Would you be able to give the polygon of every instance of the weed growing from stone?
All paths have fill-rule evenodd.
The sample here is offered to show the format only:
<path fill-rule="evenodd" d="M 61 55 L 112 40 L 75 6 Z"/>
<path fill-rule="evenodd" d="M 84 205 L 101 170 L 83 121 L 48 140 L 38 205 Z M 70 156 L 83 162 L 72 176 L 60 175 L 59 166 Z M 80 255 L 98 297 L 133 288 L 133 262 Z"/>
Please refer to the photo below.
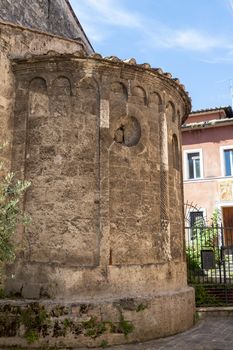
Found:
<path fill-rule="evenodd" d="M 103 340 L 100 345 L 100 347 L 104 348 L 103 349 L 107 347 L 108 346 L 108 342 L 105 340 Z"/>
<path fill-rule="evenodd" d="M 120 317 L 120 321 L 118 327 L 119 332 L 124 334 L 127 338 L 128 334 L 132 333 L 134 329 L 134 324 L 133 326 L 132 322 L 125 320 L 123 314 L 121 314 Z"/>
<path fill-rule="evenodd" d="M 39 339 L 40 334 L 43 328 L 44 333 L 47 328 L 48 328 L 50 321 L 49 317 L 44 308 L 39 305 L 40 304 L 35 303 L 34 304 L 30 304 L 27 308 L 21 311 L 20 320 L 20 322 L 24 325 L 25 329 L 25 337 L 29 343 L 33 343 L 35 341 Z"/>
<path fill-rule="evenodd" d="M 28 330 L 27 332 L 26 330 L 25 337 L 26 339 L 29 344 L 31 344 L 38 340 L 39 339 L 39 335 L 37 331 L 35 330 Z"/>
<path fill-rule="evenodd" d="M 136 312 L 139 312 L 145 310 L 147 307 L 147 305 L 142 303 L 140 303 L 137 307 Z"/>
<path fill-rule="evenodd" d="M 91 317 L 90 320 L 86 321 L 85 321 L 82 323 L 83 327 L 85 330 L 85 335 L 91 337 L 91 338 L 95 338 L 99 336 L 105 332 L 106 331 L 106 327 L 105 322 L 98 322 L 96 318 L 97 317 Z"/>

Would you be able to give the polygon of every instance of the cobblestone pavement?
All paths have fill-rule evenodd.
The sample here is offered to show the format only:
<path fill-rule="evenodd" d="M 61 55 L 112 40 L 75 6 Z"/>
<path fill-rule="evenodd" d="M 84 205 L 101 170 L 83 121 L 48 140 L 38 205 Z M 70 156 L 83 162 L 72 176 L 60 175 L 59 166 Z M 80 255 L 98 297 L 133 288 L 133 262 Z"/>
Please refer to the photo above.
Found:
<path fill-rule="evenodd" d="M 233 350 L 233 317 L 208 317 L 203 320 L 199 321 L 192 329 L 180 334 L 171 337 L 150 341 L 145 343 L 141 343 L 129 345 L 124 345 L 107 348 L 107 350 L 168 350 L 166 349 L 187 350 Z"/>

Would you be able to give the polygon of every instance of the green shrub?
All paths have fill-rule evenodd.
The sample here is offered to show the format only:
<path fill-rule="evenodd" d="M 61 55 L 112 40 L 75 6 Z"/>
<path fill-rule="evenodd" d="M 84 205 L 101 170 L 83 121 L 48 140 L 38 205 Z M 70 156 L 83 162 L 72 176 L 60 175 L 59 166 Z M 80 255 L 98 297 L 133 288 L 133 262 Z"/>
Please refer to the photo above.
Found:
<path fill-rule="evenodd" d="M 194 286 L 195 290 L 195 295 L 196 305 L 198 306 L 202 306 L 219 305 L 219 301 L 213 296 L 209 295 L 208 291 L 202 286 L 200 285 L 196 285 Z"/>
<path fill-rule="evenodd" d="M 15 232 L 17 224 L 20 223 L 26 225 L 29 221 L 28 217 L 24 215 L 20 206 L 20 200 L 28 187 L 30 186 L 30 181 L 18 180 L 16 179 L 13 173 L 7 171 L 4 165 L 4 162 L 0 162 L 0 262 L 13 262 L 15 258 L 15 252 L 14 245 L 12 241 L 12 237 Z M 2 151 L 5 145 L 0 146 L 0 152 Z"/>
<path fill-rule="evenodd" d="M 124 334 L 127 338 L 128 334 L 132 333 L 134 329 L 134 324 L 133 326 L 132 322 L 125 320 L 123 315 L 121 313 L 120 320 L 118 327 L 118 330 L 119 332 Z"/>

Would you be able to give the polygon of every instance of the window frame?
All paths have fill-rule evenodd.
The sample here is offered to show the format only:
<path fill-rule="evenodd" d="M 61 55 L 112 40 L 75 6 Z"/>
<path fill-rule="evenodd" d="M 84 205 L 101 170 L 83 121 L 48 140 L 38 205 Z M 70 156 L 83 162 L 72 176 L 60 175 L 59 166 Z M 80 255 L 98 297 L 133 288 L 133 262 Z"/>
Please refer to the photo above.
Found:
<path fill-rule="evenodd" d="M 226 178 L 233 177 L 233 145 L 229 145 L 225 146 L 220 146 L 220 152 L 221 168 L 221 175 Z M 225 175 L 226 171 L 226 166 L 224 154 L 225 153 L 223 152 L 227 150 L 232 150 L 231 156 L 231 175 Z"/>
<path fill-rule="evenodd" d="M 202 207 L 198 209 L 196 208 L 190 208 L 188 211 L 188 225 L 185 226 L 186 230 L 186 238 L 189 242 L 192 241 L 193 237 L 193 226 L 191 226 L 191 213 L 194 212 L 202 212 L 203 216 L 203 223 L 205 227 L 206 223 L 205 225 L 206 219 L 206 208 Z"/>
<path fill-rule="evenodd" d="M 205 210 L 203 209 L 199 209 L 201 210 L 190 210 L 189 212 L 189 216 L 190 226 L 191 228 L 195 226 L 195 225 L 196 224 L 192 225 L 192 214 L 200 213 L 202 215 L 198 216 L 202 219 L 203 224 L 204 222 L 204 216 Z"/>
<path fill-rule="evenodd" d="M 203 179 L 204 175 L 203 174 L 203 158 L 202 149 L 187 149 L 189 150 L 184 150 L 184 179 L 189 181 L 193 181 Z M 192 178 L 189 177 L 189 168 L 188 155 L 194 153 L 199 153 L 200 159 L 200 177 L 196 177 Z M 194 171 L 195 173 L 195 168 Z"/>

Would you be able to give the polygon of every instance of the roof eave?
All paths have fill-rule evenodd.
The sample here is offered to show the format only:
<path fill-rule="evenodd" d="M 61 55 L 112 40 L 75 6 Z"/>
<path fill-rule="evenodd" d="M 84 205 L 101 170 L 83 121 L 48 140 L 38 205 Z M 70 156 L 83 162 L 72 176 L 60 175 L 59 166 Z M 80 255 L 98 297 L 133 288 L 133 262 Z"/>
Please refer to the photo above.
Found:
<path fill-rule="evenodd" d="M 231 125 L 233 125 L 233 119 L 229 119 L 225 120 L 224 118 L 224 120 L 220 120 L 215 122 L 216 123 L 208 123 L 208 122 L 205 124 L 193 125 L 193 124 L 182 125 L 181 130 L 182 132 L 196 130 L 211 128 L 221 127 Z"/>

